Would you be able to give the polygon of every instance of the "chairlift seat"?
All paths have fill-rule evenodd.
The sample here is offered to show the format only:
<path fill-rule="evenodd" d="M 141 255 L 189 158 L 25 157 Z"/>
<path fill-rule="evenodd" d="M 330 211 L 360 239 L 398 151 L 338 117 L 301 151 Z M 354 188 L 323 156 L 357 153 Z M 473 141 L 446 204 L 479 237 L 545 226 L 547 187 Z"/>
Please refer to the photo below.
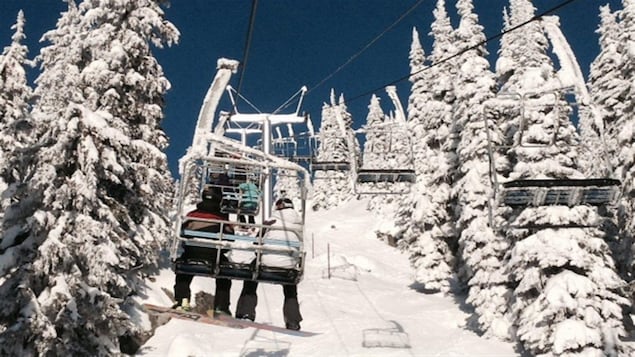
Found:
<path fill-rule="evenodd" d="M 254 253 L 254 259 L 251 263 L 235 262 L 221 258 L 219 264 L 215 264 L 216 258 L 211 256 L 209 260 L 198 259 L 183 261 L 176 260 L 175 269 L 177 273 L 235 279 L 252 280 L 277 284 L 297 284 L 302 278 L 302 267 L 305 254 L 300 252 L 302 242 L 282 239 L 265 239 L 249 236 L 182 229 L 181 235 L 185 240 L 186 245 L 198 246 L 220 249 L 235 249 L 247 251 L 253 246 Z M 273 254 L 290 254 L 297 257 L 295 267 L 287 268 L 262 265 L 257 266 L 255 262 L 262 253 Z"/>
<path fill-rule="evenodd" d="M 286 284 L 296 284 L 300 282 L 302 278 L 301 270 L 297 269 L 290 269 L 270 267 L 262 266 L 256 280 L 265 282 L 285 285 Z"/>
<path fill-rule="evenodd" d="M 321 162 L 313 162 L 311 165 L 311 171 L 350 171 L 350 163 L 345 161 L 323 161 Z"/>
<path fill-rule="evenodd" d="M 414 170 L 410 169 L 359 169 L 357 177 L 357 181 L 361 183 L 376 183 L 385 182 L 389 183 L 402 182 L 414 183 L 416 180 L 416 176 Z"/>
<path fill-rule="evenodd" d="M 176 274 L 180 274 L 202 276 L 211 276 L 213 273 L 213 264 L 210 263 L 210 261 L 189 259 L 187 260 L 179 260 L 175 261 L 174 266 L 174 271 Z"/>
<path fill-rule="evenodd" d="M 261 282 L 286 285 L 289 284 L 296 284 L 300 282 L 302 277 L 301 271 L 297 269 L 289 269 L 265 267 L 263 265 L 260 269 L 256 270 L 255 264 L 221 263 L 218 267 L 218 272 L 213 275 L 217 278 L 222 278 L 246 280 L 253 280 Z"/>
<path fill-rule="evenodd" d="M 522 180 L 516 180 L 503 183 L 502 198 L 502 202 L 506 205 L 514 207 L 523 206 L 537 206 L 560 205 L 573 206 L 583 204 L 597 206 L 614 204 L 618 196 L 621 183 L 619 180 L 611 179 L 526 179 Z"/>

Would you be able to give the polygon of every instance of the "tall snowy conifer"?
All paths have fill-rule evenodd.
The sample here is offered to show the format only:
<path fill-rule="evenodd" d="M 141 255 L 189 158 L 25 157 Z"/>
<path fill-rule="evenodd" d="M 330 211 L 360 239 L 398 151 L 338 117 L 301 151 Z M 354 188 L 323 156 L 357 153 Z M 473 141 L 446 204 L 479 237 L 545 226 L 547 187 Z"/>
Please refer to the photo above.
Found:
<path fill-rule="evenodd" d="M 583 353 L 591 355 L 619 355 L 625 352 L 618 336 L 624 335 L 621 306 L 627 302 L 620 294 L 619 289 L 623 283 L 618 276 L 602 231 L 596 228 L 562 228 L 562 225 L 593 225 L 599 218 L 596 208 L 582 205 L 572 207 L 562 206 L 527 207 L 515 210 L 513 224 L 532 227 L 528 229 L 510 229 L 507 234 L 513 246 L 508 256 L 508 267 L 514 288 L 511 307 L 517 336 L 523 350 L 532 355 Z M 564 178 L 579 178 L 583 176 L 578 169 L 578 136 L 568 117 L 568 105 L 551 91 L 560 84 L 546 51 L 548 44 L 540 24 L 534 21 L 518 31 L 513 31 L 503 36 L 501 53 L 511 57 L 500 58 L 498 64 L 514 65 L 498 72 L 504 75 L 499 80 L 502 90 L 527 94 L 523 113 L 524 129 L 516 132 L 513 139 L 518 143 L 509 153 L 514 166 L 509 179 Z M 510 15 L 507 29 L 534 17 L 535 9 L 529 0 L 510 0 Z M 554 142 L 553 128 L 559 129 Z"/>
<path fill-rule="evenodd" d="M 29 115 L 30 105 L 33 91 L 27 82 L 26 71 L 26 66 L 32 64 L 27 58 L 28 51 L 27 46 L 21 43 L 25 38 L 24 30 L 25 20 L 23 12 L 19 11 L 16 22 L 11 28 L 15 31 L 11 38 L 12 42 L 9 46 L 5 47 L 0 58 L 0 223 L 6 209 L 12 200 L 20 199 L 18 191 L 24 182 L 29 168 L 28 162 L 22 162 L 20 153 L 30 146 L 32 142 L 31 130 L 32 126 Z M 8 239 L 3 241 L 0 249 L 2 253 L 14 243 Z"/>
<path fill-rule="evenodd" d="M 492 196 L 493 190 L 490 180 L 490 159 L 488 153 L 488 131 L 493 145 L 502 144 L 502 134 L 496 125 L 490 121 L 486 130 L 483 118 L 484 103 L 495 94 L 494 74 L 489 70 L 486 47 L 482 46 L 466 52 L 458 58 L 456 88 L 457 103 L 455 113 L 456 132 L 460 134 L 460 141 L 457 148 L 458 166 L 453 192 L 457 199 L 457 229 L 459 233 L 459 279 L 469 287 L 468 303 L 474 306 L 478 328 L 487 335 L 491 335 L 506 339 L 510 338 L 510 326 L 507 306 L 510 291 L 507 285 L 508 277 L 504 270 L 503 258 L 509 246 L 508 241 L 494 230 L 489 221 L 488 198 Z M 478 22 L 478 16 L 474 13 L 472 0 L 459 0 L 456 5 L 461 20 L 456 32 L 459 48 L 470 48 L 485 40 L 483 28 Z"/>
<path fill-rule="evenodd" d="M 586 169 L 592 174 L 602 176 L 614 176 L 619 179 L 623 179 L 619 173 L 615 172 L 615 168 L 619 165 L 619 152 L 621 148 L 618 143 L 618 136 L 623 127 L 621 121 L 627 100 L 625 100 L 630 84 L 629 78 L 621 72 L 624 57 L 620 54 L 625 50 L 620 42 L 620 28 L 617 21 L 618 12 L 612 12 L 609 5 L 600 7 L 600 24 L 598 30 L 600 52 L 591 65 L 588 83 L 590 90 L 592 109 L 589 114 L 590 119 L 587 125 L 593 125 L 590 130 L 584 130 L 584 121 L 580 120 L 581 126 L 580 130 L 585 147 L 589 147 L 589 164 Z M 621 273 L 628 279 L 632 279 L 631 264 L 632 257 L 631 253 L 632 235 L 628 230 L 623 230 L 617 234 L 609 231 L 615 227 L 607 225 L 608 233 L 617 239 L 614 243 L 616 259 Z M 589 131 L 596 131 L 597 138 L 590 138 L 584 134 Z M 625 215 L 621 213 L 618 217 L 622 228 Z M 614 213 L 613 209 L 606 213 Z"/>
<path fill-rule="evenodd" d="M 412 168 L 412 148 L 410 144 L 410 135 L 405 118 L 401 117 L 399 113 L 389 115 L 385 114 L 380 104 L 380 99 L 374 94 L 371 99 L 366 123 L 364 127 L 366 131 L 361 167 L 365 169 L 372 169 L 392 171 Z M 408 192 L 409 183 L 399 182 L 382 182 L 380 183 L 358 183 L 358 192 L 362 192 L 369 199 L 367 208 L 377 216 L 378 220 L 377 236 L 391 245 L 397 244 L 395 234 L 395 214 L 401 207 L 406 196 L 402 193 Z M 396 88 L 387 88 L 387 91 L 392 91 Z"/>
<path fill-rule="evenodd" d="M 609 157 L 617 158 L 620 149 L 616 139 L 622 128 L 613 124 L 622 117 L 627 103 L 625 99 L 630 84 L 621 69 L 624 64 L 624 58 L 622 54 L 625 50 L 620 41 L 620 27 L 617 21 L 618 12 L 612 12 L 609 6 L 605 5 L 600 8 L 600 25 L 598 29 L 600 52 L 591 65 L 589 77 L 589 85 L 593 103 L 606 128 Z"/>
<path fill-rule="evenodd" d="M 415 206 L 419 196 L 417 193 L 423 184 L 420 180 L 421 164 L 426 158 L 425 147 L 421 146 L 424 133 L 419 113 L 423 110 L 429 98 L 429 94 L 426 90 L 426 64 L 425 51 L 421 45 L 417 29 L 413 27 L 411 47 L 409 55 L 410 65 L 410 81 L 412 85 L 407 112 L 408 117 L 407 128 L 411 134 L 410 141 L 412 145 L 412 156 L 417 182 L 411 189 L 411 193 L 405 196 L 392 217 L 393 224 L 386 222 L 380 226 L 376 233 L 381 239 L 396 242 L 401 249 L 407 249 L 410 241 L 406 234 L 412 222 L 412 217 L 417 208 Z"/>
<path fill-rule="evenodd" d="M 142 275 L 156 269 L 159 251 L 168 233 L 167 211 L 171 205 L 172 182 L 164 152 L 168 140 L 160 128 L 164 96 L 169 84 L 149 47 L 175 43 L 179 31 L 165 19 L 159 0 L 111 1 L 86 0 L 77 7 L 69 0 L 69 10 L 61 16 L 57 28 L 44 36 L 50 43 L 40 54 L 43 71 L 37 82 L 40 98 L 35 105 L 34 116 L 37 121 L 41 147 L 36 156 L 37 168 L 29 184 L 30 196 L 17 205 L 15 212 L 34 211 L 21 227 L 23 233 L 22 253 L 14 269 L 9 271 L 1 288 L 0 319 L 7 328 L 0 336 L 0 345 L 4 355 L 84 355 L 101 356 L 119 354 L 119 337 L 138 333 L 128 314 L 138 314 L 130 297 L 139 292 Z"/>
<path fill-rule="evenodd" d="M 361 167 L 365 169 L 384 169 L 389 163 L 385 160 L 389 142 L 389 134 L 384 130 L 385 124 L 389 124 L 390 119 L 387 118 L 381 107 L 379 98 L 373 94 L 368 107 L 369 110 L 364 127 L 365 133 L 365 141 L 362 150 L 362 158 Z M 381 206 L 383 201 L 381 196 L 375 195 L 371 197 L 370 206 Z M 361 190 L 374 191 L 377 184 L 373 183 L 364 183 L 359 185 Z M 370 186 L 374 188 L 366 187 Z"/>
<path fill-rule="evenodd" d="M 349 163 L 357 158 L 351 159 L 351 155 L 357 155 L 359 149 L 354 141 L 353 148 L 349 148 L 348 137 L 352 135 L 352 116 L 348 112 L 342 95 L 338 101 L 335 96 L 335 92 L 331 91 L 330 104 L 323 104 L 320 129 L 320 144 L 316 158 L 317 162 Z M 327 170 L 325 171 L 317 171 L 314 176 L 313 210 L 333 208 L 353 198 L 353 191 L 350 170 Z"/>
<path fill-rule="evenodd" d="M 454 259 L 452 249 L 456 242 L 450 186 L 454 176 L 456 143 L 452 134 L 454 127 L 452 120 L 452 106 L 455 100 L 453 82 L 455 62 L 451 61 L 425 69 L 422 74 L 411 77 L 413 84 L 409 105 L 409 122 L 412 127 L 417 182 L 411 193 L 412 216 L 403 235 L 410 255 L 410 260 L 415 270 L 415 280 L 427 291 L 449 291 L 454 277 L 453 269 Z M 431 34 L 434 40 L 430 61 L 435 63 L 455 53 L 454 33 L 447 14 L 444 0 L 437 0 Z"/>
<path fill-rule="evenodd" d="M 602 72 L 607 78 L 600 83 L 596 80 L 593 90 L 605 114 L 605 120 L 607 127 L 607 138 L 609 150 L 614 153 L 613 159 L 617 177 L 622 180 L 622 198 L 619 206 L 618 217 L 618 224 L 620 231 L 620 238 L 626 246 L 623 255 L 628 279 L 632 280 L 635 275 L 635 238 L 633 233 L 635 229 L 635 203 L 632 198 L 635 193 L 635 108 L 633 81 L 633 73 L 635 73 L 635 17 L 635 0 L 622 0 L 623 8 L 618 14 L 619 23 L 615 25 L 609 14 L 604 15 L 609 19 L 603 21 L 605 41 L 610 41 L 608 48 L 602 48 L 602 56 L 605 52 L 606 62 L 610 62 L 610 67 L 601 72 L 592 73 L 599 77 Z M 606 73 L 612 67 L 612 72 Z"/>

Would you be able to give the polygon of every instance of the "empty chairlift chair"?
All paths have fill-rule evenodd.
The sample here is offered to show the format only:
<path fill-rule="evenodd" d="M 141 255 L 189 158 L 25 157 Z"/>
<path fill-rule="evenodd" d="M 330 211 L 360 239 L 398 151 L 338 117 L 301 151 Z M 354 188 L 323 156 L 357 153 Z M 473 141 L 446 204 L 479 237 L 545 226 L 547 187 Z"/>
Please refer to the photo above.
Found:
<path fill-rule="evenodd" d="M 416 181 L 414 166 L 412 148 L 409 134 L 404 125 L 389 123 L 372 129 L 363 129 L 359 132 L 365 135 L 365 142 L 361 167 L 357 170 L 355 190 L 359 194 L 403 194 L 410 192 L 410 185 Z"/>
<path fill-rule="evenodd" d="M 351 166 L 350 159 L 347 157 L 348 153 L 348 142 L 347 138 L 333 135 L 329 135 L 328 139 L 322 140 L 320 142 L 320 153 L 316 156 L 315 160 L 311 162 L 310 169 L 314 174 L 319 171 L 330 171 L 347 172 L 351 170 Z M 337 156 L 326 158 L 326 152 L 335 153 L 338 155 Z"/>
<path fill-rule="evenodd" d="M 484 107 L 485 126 L 489 143 L 488 150 L 490 161 L 490 174 L 495 196 L 493 201 L 501 205 L 517 209 L 525 207 L 534 207 L 559 205 L 572 207 L 578 205 L 603 206 L 611 206 L 617 203 L 620 193 L 621 181 L 610 178 L 528 178 L 499 181 L 496 163 L 496 155 L 503 155 L 518 147 L 533 149 L 558 145 L 558 133 L 560 128 L 557 121 L 551 128 L 552 132 L 546 142 L 538 144 L 534 143 L 528 144 L 522 139 L 532 134 L 531 129 L 528 125 L 528 110 L 533 104 L 533 110 L 537 106 L 543 106 L 555 111 L 558 107 L 557 102 L 562 99 L 569 89 L 564 89 L 547 94 L 553 95 L 553 102 L 532 103 L 532 94 L 526 94 L 522 96 L 517 94 L 502 96 L 489 101 Z M 515 137 L 512 145 L 501 144 L 501 140 L 496 141 L 491 129 L 495 125 L 499 125 L 496 118 L 491 117 L 495 107 L 501 112 L 502 107 L 518 119 L 511 127 Z M 571 106 L 576 106 L 576 103 L 566 102 Z"/>

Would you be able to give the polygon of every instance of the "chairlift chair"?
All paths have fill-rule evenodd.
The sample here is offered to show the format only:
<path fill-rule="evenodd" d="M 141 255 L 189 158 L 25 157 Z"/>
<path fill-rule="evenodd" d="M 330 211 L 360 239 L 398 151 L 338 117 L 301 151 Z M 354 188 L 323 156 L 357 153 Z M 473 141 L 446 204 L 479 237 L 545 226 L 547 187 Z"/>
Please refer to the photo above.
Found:
<path fill-rule="evenodd" d="M 316 160 L 316 156 L 317 148 L 319 144 L 319 138 L 316 136 L 308 132 L 303 132 L 296 135 L 294 139 L 297 145 L 295 155 L 289 160 L 301 164 L 305 164 L 308 168 Z"/>
<path fill-rule="evenodd" d="M 315 161 L 311 162 L 310 168 L 315 178 L 315 173 L 319 171 L 332 171 L 347 172 L 351 170 L 351 163 L 349 158 L 340 157 L 330 158 L 327 159 L 319 154 L 316 157 Z M 326 139 L 321 139 L 319 142 L 321 148 L 326 145 L 333 147 L 340 147 L 345 148 L 349 145 L 346 137 L 339 137 L 335 135 L 331 135 Z"/>
<path fill-rule="evenodd" d="M 296 114 L 264 114 L 246 115 L 237 113 L 235 101 L 228 83 L 231 75 L 238 67 L 238 61 L 222 59 L 218 61 L 218 71 L 206 95 L 198 119 L 192 145 L 179 162 L 180 179 L 176 200 L 176 216 L 170 251 L 175 273 L 250 280 L 283 284 L 296 284 L 302 279 L 305 259 L 304 238 L 305 201 L 310 178 L 306 169 L 270 154 L 267 147 L 260 151 L 246 146 L 246 134 L 261 133 L 263 137 L 270 135 L 270 126 L 287 122 L 300 122 L 304 120 Z M 276 174 L 277 170 L 295 170 L 302 179 L 300 197 L 295 198 L 301 202 L 301 223 L 294 229 L 275 223 L 271 226 L 263 225 L 269 210 L 271 176 Z M 221 209 L 228 215 L 228 219 L 214 219 L 188 216 L 186 212 L 201 199 L 202 190 L 215 184 L 222 191 Z M 235 187 L 250 181 L 265 192 L 257 198 L 256 209 L 247 207 L 244 203 L 254 203 L 252 196 L 249 202 Z M 221 95 L 227 88 L 234 107 L 233 113 L 221 112 L 215 127 L 212 122 Z M 276 255 L 289 258 L 292 263 L 286 266 L 278 266 L 266 263 L 262 258 L 270 255 Z M 243 223 L 236 220 L 237 214 L 260 214 L 260 223 Z M 182 247 L 197 247 L 205 254 L 181 258 L 179 252 Z M 263 232 L 265 228 L 284 232 L 289 239 L 271 239 Z M 244 226 L 260 231 L 257 235 L 237 229 L 231 235 L 223 229 L 228 226 L 237 227 Z M 209 181 L 210 175 L 226 174 L 227 180 L 221 183 Z M 248 260 L 238 261 L 230 259 L 233 253 L 246 253 Z M 233 132 L 240 133 L 242 141 L 238 141 L 224 136 Z M 215 229 L 193 229 L 198 227 L 211 225 Z M 299 93 L 301 99 L 306 91 L 304 86 Z"/>
<path fill-rule="evenodd" d="M 507 151 L 522 147 L 531 149 L 558 145 L 558 133 L 561 128 L 558 124 L 558 111 L 560 107 L 558 101 L 565 99 L 571 92 L 571 87 L 543 93 L 511 94 L 503 95 L 484 104 L 484 124 L 487 132 L 488 142 L 488 153 L 490 160 L 490 177 L 493 188 L 494 197 L 490 202 L 490 224 L 494 227 L 492 220 L 492 200 L 494 206 L 506 206 L 515 209 L 522 209 L 526 207 L 534 207 L 559 205 L 572 207 L 577 205 L 604 206 L 611 206 L 617 203 L 619 197 L 621 181 L 610 178 L 543 178 L 537 179 L 529 178 L 515 179 L 498 182 L 498 174 L 496 170 L 496 153 Z M 496 119 L 487 117 L 495 105 L 501 106 L 501 104 L 517 108 L 519 122 L 511 131 L 514 135 L 514 140 L 511 145 L 505 144 L 493 145 L 489 120 L 493 120 L 496 126 Z M 555 111 L 556 120 L 551 128 L 552 132 L 544 143 L 534 143 L 528 144 L 525 139 L 532 135 L 527 116 L 528 108 L 537 108 L 537 106 Z M 553 102 L 539 103 L 534 98 L 543 94 L 554 96 Z M 548 226 L 552 228 L 565 228 L 582 227 L 575 224 L 565 224 Z M 567 101 L 568 106 L 577 106 L 577 103 Z M 513 228 L 532 228 L 530 227 L 509 225 Z M 575 145 L 579 144 L 574 142 L 567 145 Z"/>
<path fill-rule="evenodd" d="M 394 123 L 387 123 L 376 128 L 359 130 L 358 133 L 365 135 L 366 143 L 363 154 L 361 167 L 357 169 L 356 176 L 355 192 L 359 194 L 405 194 L 410 192 L 410 185 L 416 181 L 411 141 L 405 126 Z M 369 140 L 378 140 L 370 143 Z"/>
<path fill-rule="evenodd" d="M 234 279 L 250 280 L 278 284 L 296 284 L 302 279 L 305 261 L 304 238 L 304 216 L 308 177 L 308 172 L 300 166 L 278 158 L 244 146 L 240 143 L 227 138 L 210 136 L 214 150 L 210 150 L 211 154 L 204 157 L 190 158 L 190 165 L 197 165 L 202 175 L 189 175 L 185 172 L 180 183 L 179 192 L 183 192 L 192 180 L 198 181 L 200 188 L 215 187 L 223 190 L 222 212 L 229 214 L 229 219 L 225 220 L 188 217 L 183 211 L 179 214 L 171 251 L 171 255 L 175 263 L 174 268 L 177 273 Z M 300 197 L 295 197 L 301 204 L 298 210 L 302 213 L 302 223 L 298 229 L 290 229 L 277 222 L 270 226 L 262 223 L 268 217 L 261 217 L 260 223 L 239 223 L 233 216 L 240 214 L 256 214 L 264 202 L 261 194 L 258 198 L 257 207 L 253 210 L 244 207 L 244 199 L 236 193 L 236 187 L 243 183 L 258 179 L 261 183 L 265 175 L 276 175 L 279 170 L 294 171 L 298 172 L 298 176 L 306 179 L 300 181 Z M 205 259 L 178 260 L 178 250 L 180 245 L 209 249 L 210 255 Z M 292 263 L 284 266 L 266 265 L 262 258 L 266 255 L 277 255 L 289 258 Z M 188 228 L 192 224 L 216 224 L 219 228 L 214 232 Z M 269 238 L 264 230 L 282 230 L 289 239 Z M 222 173 L 229 179 L 221 183 L 213 181 Z M 228 226 L 236 227 L 234 233 L 229 233 L 224 230 Z M 222 153 L 233 153 L 226 156 Z M 237 260 L 231 257 L 242 257 Z M 257 230 L 257 234 L 249 233 Z"/>

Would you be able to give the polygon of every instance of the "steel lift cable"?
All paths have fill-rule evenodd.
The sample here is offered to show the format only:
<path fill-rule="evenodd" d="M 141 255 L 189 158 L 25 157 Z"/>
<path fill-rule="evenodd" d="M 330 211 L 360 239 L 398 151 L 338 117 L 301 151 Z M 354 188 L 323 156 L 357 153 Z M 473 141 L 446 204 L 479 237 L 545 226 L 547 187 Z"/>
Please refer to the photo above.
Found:
<path fill-rule="evenodd" d="M 345 101 L 345 103 L 349 103 L 377 92 L 388 86 L 393 85 L 406 80 L 415 75 L 460 56 L 468 51 L 473 50 L 501 37 L 506 34 L 519 29 L 534 21 L 538 20 L 545 16 L 555 12 L 564 7 L 578 0 L 567 0 L 535 16 L 530 19 L 511 28 L 489 37 L 482 41 L 474 45 L 468 47 L 456 53 L 429 65 L 416 72 L 387 83 L 381 86 L 352 97 Z"/>

